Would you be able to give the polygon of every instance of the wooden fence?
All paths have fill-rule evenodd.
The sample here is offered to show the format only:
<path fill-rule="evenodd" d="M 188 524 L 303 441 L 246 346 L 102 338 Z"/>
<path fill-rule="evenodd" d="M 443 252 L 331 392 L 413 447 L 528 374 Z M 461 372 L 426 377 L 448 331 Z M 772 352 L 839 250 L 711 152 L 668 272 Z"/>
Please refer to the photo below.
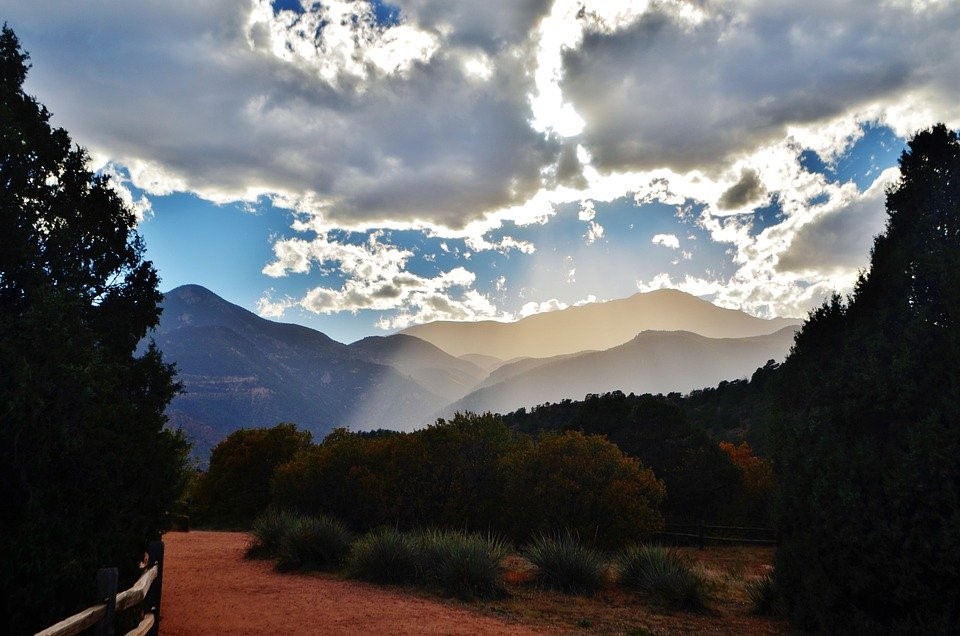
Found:
<path fill-rule="evenodd" d="M 141 620 L 137 627 L 127 633 L 127 636 L 157 636 L 159 630 L 163 567 L 164 545 L 162 541 L 155 541 L 150 544 L 147 554 L 148 560 L 144 573 L 130 589 L 117 593 L 118 573 L 117 568 L 103 568 L 97 572 L 97 594 L 101 602 L 57 623 L 40 632 L 35 636 L 74 636 L 93 627 L 97 636 L 113 636 L 115 629 L 115 617 L 116 613 L 141 605 Z"/>
<path fill-rule="evenodd" d="M 775 546 L 779 543 L 776 530 L 771 528 L 716 525 L 708 525 L 704 522 L 698 523 L 667 523 L 662 531 L 653 537 L 668 543 L 684 545 L 696 545 L 703 550 L 707 544 L 716 545 L 760 545 Z"/>

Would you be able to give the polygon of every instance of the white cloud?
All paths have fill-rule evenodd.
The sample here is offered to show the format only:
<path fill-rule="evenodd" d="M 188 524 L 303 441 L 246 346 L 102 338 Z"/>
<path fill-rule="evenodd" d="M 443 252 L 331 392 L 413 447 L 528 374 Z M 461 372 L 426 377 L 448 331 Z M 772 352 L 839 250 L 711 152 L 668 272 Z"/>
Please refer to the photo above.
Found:
<path fill-rule="evenodd" d="M 566 309 L 568 305 L 554 298 L 547 301 L 539 302 L 529 302 L 523 305 L 518 313 L 519 318 L 525 317 L 536 314 Z"/>
<path fill-rule="evenodd" d="M 588 224 L 588 228 L 584 238 L 586 244 L 591 245 L 603 238 L 605 231 L 603 227 L 595 221 L 590 221 Z"/>
<path fill-rule="evenodd" d="M 606 237 L 594 205 L 632 195 L 639 205 L 653 201 L 696 210 L 708 239 L 729 249 L 731 263 L 723 275 L 709 271 L 673 280 L 664 274 L 639 284 L 674 284 L 759 313 L 801 313 L 832 290 L 847 290 L 868 256 L 870 237 L 882 223 L 882 188 L 890 173 L 865 192 L 803 169 L 799 157 L 810 149 L 832 167 L 862 134 L 864 123 L 886 125 L 903 137 L 938 120 L 960 127 L 960 2 L 788 2 L 545 0 L 487 3 L 458 0 L 402 0 L 397 24 L 377 24 L 368 2 L 355 0 L 309 3 L 305 13 L 274 12 L 271 1 L 125 2 L 67 3 L 37 0 L 12 4 L 5 15 L 33 58 L 27 88 L 52 110 L 55 119 L 103 165 L 130 176 L 116 181 L 119 195 L 140 214 L 150 214 L 150 198 L 186 191 L 215 202 L 269 200 L 300 212 L 293 228 L 305 236 L 277 241 L 264 275 L 309 274 L 332 262 L 343 272 L 343 285 L 304 290 L 298 300 L 264 301 L 262 311 L 273 316 L 295 301 L 319 311 L 385 310 L 387 325 L 437 316 L 506 316 L 476 289 L 465 268 L 416 277 L 407 270 L 417 255 L 376 238 L 360 246 L 327 239 L 330 229 L 413 229 L 435 238 L 464 239 L 469 250 L 533 254 L 539 241 L 536 226 L 552 222 L 561 204 L 578 204 L 588 245 Z M 760 227 L 751 211 L 775 200 L 781 215 Z M 496 232 L 507 222 L 530 228 L 519 239 Z M 653 241 L 679 251 L 682 230 Z M 559 284 L 575 277 L 572 265 L 551 272 Z"/>
<path fill-rule="evenodd" d="M 675 234 L 657 234 L 651 238 L 651 243 L 655 245 L 660 245 L 674 250 L 679 249 L 679 240 Z"/>

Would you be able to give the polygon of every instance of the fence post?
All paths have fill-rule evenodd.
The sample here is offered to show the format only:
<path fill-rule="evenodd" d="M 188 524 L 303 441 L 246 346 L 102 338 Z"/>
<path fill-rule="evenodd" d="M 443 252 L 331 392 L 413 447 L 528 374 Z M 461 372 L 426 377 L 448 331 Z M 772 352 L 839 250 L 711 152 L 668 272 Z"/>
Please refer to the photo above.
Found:
<path fill-rule="evenodd" d="M 115 623 L 116 601 L 118 581 L 118 568 L 102 568 L 97 571 L 97 597 L 98 601 L 106 603 L 107 607 L 105 615 L 96 625 L 95 632 L 97 636 L 113 636 L 115 632 Z"/>
<path fill-rule="evenodd" d="M 698 544 L 699 550 L 705 550 L 705 521 L 701 520 L 700 522 L 698 540 Z"/>
<path fill-rule="evenodd" d="M 158 636 L 161 617 L 161 605 L 162 583 L 164 552 L 164 544 L 162 540 L 157 540 L 150 543 L 148 549 L 149 562 L 148 567 L 157 566 L 157 575 L 150 588 L 144 602 L 144 611 L 151 611 L 154 615 L 154 625 L 148 633 L 151 636 Z"/>

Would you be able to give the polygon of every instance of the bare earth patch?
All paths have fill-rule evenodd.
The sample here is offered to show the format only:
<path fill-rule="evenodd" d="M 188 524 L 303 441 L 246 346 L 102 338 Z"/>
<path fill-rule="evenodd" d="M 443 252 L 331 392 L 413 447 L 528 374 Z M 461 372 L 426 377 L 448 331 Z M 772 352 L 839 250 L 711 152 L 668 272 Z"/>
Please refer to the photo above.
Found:
<path fill-rule="evenodd" d="M 709 548 L 704 551 L 683 549 L 702 566 L 719 591 L 708 613 L 671 612 L 641 595 L 611 586 L 591 598 L 573 597 L 533 586 L 533 566 L 517 556 L 507 559 L 507 599 L 466 603 L 433 597 L 417 590 L 380 587 L 327 574 L 276 574 L 270 561 L 245 560 L 244 553 L 250 539 L 247 534 L 222 532 L 166 533 L 166 557 L 164 574 L 162 635 L 227 633 L 232 634 L 727 634 L 789 634 L 786 622 L 751 615 L 743 584 L 762 575 L 773 561 L 772 548 Z"/>
<path fill-rule="evenodd" d="M 243 556 L 250 539 L 246 534 L 219 532 L 166 533 L 162 607 L 161 633 L 167 636 L 203 634 L 490 634 L 520 635 L 544 633 L 532 628 L 472 612 L 451 603 L 426 599 L 397 590 L 341 579 L 334 576 L 281 574 L 274 572 L 272 562 L 248 560 Z"/>

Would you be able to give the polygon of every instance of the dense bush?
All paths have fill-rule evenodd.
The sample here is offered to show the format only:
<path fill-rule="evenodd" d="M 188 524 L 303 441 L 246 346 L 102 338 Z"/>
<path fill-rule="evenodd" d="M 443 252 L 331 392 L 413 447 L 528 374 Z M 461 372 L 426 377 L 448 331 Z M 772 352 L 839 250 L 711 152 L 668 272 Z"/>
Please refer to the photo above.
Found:
<path fill-rule="evenodd" d="M 641 467 L 637 460 L 626 456 L 613 444 L 601 437 L 569 431 L 562 434 L 546 434 L 505 459 L 503 468 L 507 483 L 503 498 L 504 511 L 509 517 L 503 529 L 519 541 L 538 533 L 550 532 L 557 528 L 566 528 L 593 544 L 609 547 L 643 539 L 663 527 L 659 507 L 665 489 L 651 471 Z"/>
<path fill-rule="evenodd" d="M 960 172 L 960 143 L 956 134 L 941 125 L 915 135 L 900 160 L 901 181 L 887 193 L 887 230 L 875 239 L 869 271 L 861 277 L 847 303 L 837 297 L 813 312 L 798 335 L 791 355 L 782 367 L 780 398 L 783 410 L 777 432 L 775 464 L 780 489 L 779 516 L 781 543 L 777 554 L 776 577 L 791 618 L 804 628 L 880 633 L 954 631 L 960 623 L 960 364 Z"/>
<path fill-rule="evenodd" d="M 270 508 L 254 520 L 251 527 L 252 540 L 246 554 L 250 558 L 258 558 L 271 559 L 277 556 L 281 540 L 284 535 L 290 532 L 290 529 L 298 520 L 302 516 L 288 511 Z"/>
<path fill-rule="evenodd" d="M 192 491 L 192 511 L 195 523 L 220 527 L 248 528 L 253 520 L 267 509 L 271 501 L 270 482 L 277 467 L 293 458 L 296 453 L 310 447 L 311 435 L 308 431 L 299 431 L 294 424 L 280 424 L 272 428 L 241 429 L 236 431 L 223 440 L 213 449 L 208 470 L 200 475 Z"/>
<path fill-rule="evenodd" d="M 688 418 L 684 410 L 688 402 L 678 394 L 662 395 L 625 395 L 621 390 L 601 395 L 589 395 L 581 402 L 566 400 L 561 403 L 541 406 L 528 413 L 523 410 L 505 416 L 505 421 L 512 427 L 531 433 L 570 430 L 590 435 L 604 436 L 625 454 L 638 459 L 642 465 L 652 470 L 667 489 L 662 506 L 664 515 L 671 519 L 688 521 L 736 519 L 736 509 L 741 499 L 742 481 L 738 470 L 728 455 L 721 451 L 716 441 Z"/>
<path fill-rule="evenodd" d="M 646 592 L 672 608 L 699 611 L 705 610 L 713 592 L 713 586 L 693 565 L 689 560 L 676 550 L 653 545 L 638 545 L 624 550 L 617 559 L 617 565 L 620 581 L 623 585 Z"/>
<path fill-rule="evenodd" d="M 348 560 L 347 571 L 353 577 L 381 584 L 414 584 L 420 580 L 418 545 L 414 535 L 389 527 L 385 527 L 369 532 L 354 543 Z"/>
<path fill-rule="evenodd" d="M 422 585 L 436 588 L 444 593 L 465 600 L 474 598 L 489 599 L 496 598 L 502 594 L 501 580 L 503 572 L 502 559 L 508 554 L 509 546 L 498 538 L 457 530 L 428 529 L 414 533 L 418 562 L 418 582 Z"/>
<path fill-rule="evenodd" d="M 605 554 L 581 541 L 575 533 L 567 531 L 550 534 L 539 534 L 522 551 L 523 556 L 537 567 L 537 580 L 539 584 L 568 594 L 591 595 L 606 584 L 608 565 Z"/>
<path fill-rule="evenodd" d="M 281 571 L 335 570 L 342 566 L 350 553 L 354 536 L 342 522 L 328 517 L 317 517 L 302 515 L 292 516 L 292 521 L 285 525 L 276 549 L 277 569 Z"/>
<path fill-rule="evenodd" d="M 499 418 L 489 415 L 463 415 L 415 433 L 373 437 L 356 435 L 343 430 L 334 431 L 323 442 L 300 453 L 276 472 L 272 485 L 276 505 L 309 514 L 327 514 L 344 520 L 350 527 L 363 531 L 385 523 L 402 530 L 422 526 L 453 527 L 500 534 L 522 542 L 535 532 L 566 526 L 599 544 L 614 545 L 643 538 L 661 527 L 662 519 L 658 510 L 664 487 L 652 474 L 604 439 L 575 432 L 545 436 L 535 442 L 508 431 Z"/>

